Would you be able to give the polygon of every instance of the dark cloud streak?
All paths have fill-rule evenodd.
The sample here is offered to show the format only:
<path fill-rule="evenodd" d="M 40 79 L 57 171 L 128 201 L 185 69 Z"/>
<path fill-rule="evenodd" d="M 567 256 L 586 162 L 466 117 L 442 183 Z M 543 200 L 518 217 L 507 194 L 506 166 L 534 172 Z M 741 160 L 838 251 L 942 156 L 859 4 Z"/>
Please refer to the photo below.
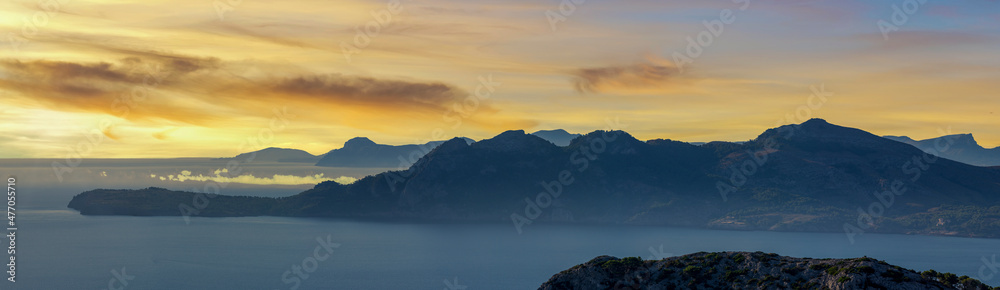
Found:
<path fill-rule="evenodd" d="M 388 79 L 337 74 L 319 75 L 304 73 L 299 75 L 282 77 L 252 77 L 236 76 L 226 69 L 227 64 L 217 59 L 174 56 L 158 58 L 146 58 L 131 56 L 114 63 L 104 62 L 84 63 L 38 60 L 34 61 L 0 60 L 0 89 L 16 92 L 30 100 L 52 109 L 67 111 L 86 111 L 116 115 L 121 110 L 114 105 L 121 101 L 121 97 L 137 87 L 148 86 L 152 104 L 132 109 L 125 118 L 132 120 L 161 119 L 203 125 L 207 122 L 269 109 L 278 104 L 298 105 L 303 107 L 336 109 L 355 108 L 390 114 L 404 112 L 408 115 L 438 120 L 451 104 L 460 103 L 469 93 L 446 83 Z M 192 107 L 182 100 L 192 100 L 196 103 L 210 104 L 213 109 Z M 486 103 L 481 110 L 494 111 Z M 150 75 L 163 82 L 152 82 Z"/>
<path fill-rule="evenodd" d="M 676 68 L 669 66 L 643 63 L 628 65 L 600 67 L 579 69 L 572 74 L 576 77 L 573 79 L 574 87 L 578 92 L 585 93 L 601 92 L 605 90 L 617 88 L 660 86 L 674 78 L 676 74 Z"/>

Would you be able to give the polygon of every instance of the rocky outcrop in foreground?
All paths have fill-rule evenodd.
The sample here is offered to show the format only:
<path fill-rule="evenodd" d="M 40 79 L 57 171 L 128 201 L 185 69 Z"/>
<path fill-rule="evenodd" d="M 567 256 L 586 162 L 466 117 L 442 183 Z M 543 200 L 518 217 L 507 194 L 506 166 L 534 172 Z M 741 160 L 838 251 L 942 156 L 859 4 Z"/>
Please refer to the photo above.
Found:
<path fill-rule="evenodd" d="M 728 252 L 712 253 L 701 252 L 693 254 L 656 260 L 643 260 L 638 257 L 618 258 L 607 256 L 601 256 L 557 274 L 541 285 L 540 290 L 574 289 L 995 289 L 965 275 L 960 277 L 950 273 L 941 273 L 931 270 L 921 273 L 866 257 L 850 259 L 819 259 L 786 257 L 771 253 Z"/>

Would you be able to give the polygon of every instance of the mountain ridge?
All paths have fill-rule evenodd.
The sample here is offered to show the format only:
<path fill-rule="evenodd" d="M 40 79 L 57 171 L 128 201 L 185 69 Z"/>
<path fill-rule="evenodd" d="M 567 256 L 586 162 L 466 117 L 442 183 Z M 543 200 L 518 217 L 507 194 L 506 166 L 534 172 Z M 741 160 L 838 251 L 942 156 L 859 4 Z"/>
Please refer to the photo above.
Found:
<path fill-rule="evenodd" d="M 766 130 L 753 140 L 742 143 L 714 142 L 699 146 L 677 141 L 656 139 L 643 142 L 622 131 L 595 131 L 576 138 L 564 148 L 521 130 L 506 131 L 493 138 L 470 144 L 456 137 L 431 150 L 406 170 L 396 170 L 365 177 L 347 186 L 327 181 L 292 197 L 271 201 L 269 206 L 242 213 L 248 215 L 310 216 L 360 218 L 511 222 L 519 232 L 535 221 L 678 226 L 746 230 L 845 232 L 856 235 L 871 232 L 1000 238 L 1000 170 L 973 166 L 930 155 L 910 145 L 879 137 L 859 129 L 841 127 L 819 119 Z M 111 212 L 135 212 L 119 199 L 135 199 L 135 203 L 155 202 L 155 198 L 140 199 L 141 192 L 101 190 L 79 194 L 70 205 L 84 214 Z M 177 204 L 143 205 L 152 212 L 169 213 Z M 114 211 L 107 207 L 125 207 Z"/>
<path fill-rule="evenodd" d="M 323 157 L 316 161 L 315 165 L 325 167 L 368 167 L 375 168 L 379 167 L 390 168 L 399 167 L 404 168 L 409 166 L 425 154 L 446 141 L 432 141 L 422 144 L 396 145 L 389 145 L 379 144 L 366 137 L 355 137 L 345 142 L 343 147 L 329 151 Z M 468 142 L 475 142 L 471 139 L 462 138 Z"/>
<path fill-rule="evenodd" d="M 359 136 L 347 140 L 341 148 L 334 149 L 320 155 L 313 155 L 303 150 L 290 148 L 269 147 L 264 149 L 240 154 L 234 157 L 216 158 L 212 160 L 245 160 L 261 162 L 280 162 L 313 163 L 317 166 L 330 167 L 365 167 L 406 168 L 416 160 L 447 140 L 433 141 L 422 144 L 393 145 L 379 144 L 368 138 Z M 573 139 L 583 135 L 579 134 L 571 134 L 561 128 L 552 130 L 540 130 L 530 134 L 539 137 L 558 146 L 567 146 Z M 464 137 L 455 137 L 462 139 L 471 144 L 476 140 Z M 325 157 L 333 152 L 330 158 Z"/>
<path fill-rule="evenodd" d="M 918 141 L 906 136 L 883 136 L 884 138 L 912 145 L 928 153 L 968 164 L 987 167 L 996 166 L 1000 166 L 1000 146 L 993 148 L 985 148 L 979 145 L 972 134 L 953 134 L 944 136 L 928 139 Z"/>

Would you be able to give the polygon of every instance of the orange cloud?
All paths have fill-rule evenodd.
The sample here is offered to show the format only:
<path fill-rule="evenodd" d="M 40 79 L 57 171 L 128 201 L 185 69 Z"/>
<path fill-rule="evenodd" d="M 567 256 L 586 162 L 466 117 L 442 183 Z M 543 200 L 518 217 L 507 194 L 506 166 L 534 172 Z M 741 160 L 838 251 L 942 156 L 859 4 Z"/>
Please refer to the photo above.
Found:
<path fill-rule="evenodd" d="M 118 135 L 113 133 L 112 129 L 113 131 L 114 125 L 106 127 L 102 130 L 103 135 L 113 140 L 120 140 L 121 137 Z"/>
<path fill-rule="evenodd" d="M 180 128 L 172 128 L 153 133 L 152 135 L 155 139 L 160 140 L 166 140 L 169 136 L 169 134 L 179 129 Z"/>
<path fill-rule="evenodd" d="M 446 114 L 456 106 L 469 107 L 464 103 L 471 94 L 455 86 L 441 82 L 409 80 L 335 74 L 318 75 L 306 72 L 290 75 L 234 74 L 227 63 L 214 58 L 203 58 L 156 53 L 143 57 L 127 57 L 115 63 L 105 62 L 82 63 L 61 61 L 30 61 L 0 60 L 0 89 L 20 93 L 23 99 L 53 110 L 101 113 L 133 121 L 184 123 L 210 127 L 224 126 L 234 118 L 269 114 L 274 108 L 293 107 L 303 120 L 334 125 L 344 125 L 371 130 L 399 132 L 404 125 L 442 126 Z M 491 129 L 500 124 L 532 124 L 532 121 L 496 116 L 497 110 L 487 100 L 477 101 L 474 116 L 466 116 L 464 124 Z M 163 141 L 171 131 L 167 130 L 152 136 Z M 268 63 L 256 63 L 266 70 Z M 109 138 L 119 138 L 108 131 Z"/>

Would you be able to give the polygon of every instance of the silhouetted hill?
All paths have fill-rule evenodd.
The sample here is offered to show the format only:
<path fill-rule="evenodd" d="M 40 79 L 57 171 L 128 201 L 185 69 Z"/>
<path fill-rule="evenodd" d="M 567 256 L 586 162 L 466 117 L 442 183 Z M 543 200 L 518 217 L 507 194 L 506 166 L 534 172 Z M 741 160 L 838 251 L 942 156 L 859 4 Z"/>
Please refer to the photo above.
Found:
<path fill-rule="evenodd" d="M 239 160 L 242 162 L 290 162 L 313 163 L 320 159 L 323 156 L 316 156 L 302 150 L 270 147 L 262 150 L 240 154 L 234 157 L 228 158 L 219 158 L 215 160 Z"/>
<path fill-rule="evenodd" d="M 425 154 L 445 141 L 433 141 L 425 144 L 413 145 L 398 145 L 400 146 L 378 144 L 365 137 L 356 137 L 347 141 L 342 148 L 332 150 L 325 154 L 322 159 L 317 161 L 315 166 L 338 167 L 399 167 L 406 168 L 412 164 L 411 160 L 416 161 Z M 475 142 L 471 139 L 465 138 L 466 142 Z"/>
<path fill-rule="evenodd" d="M 582 136 L 579 134 L 571 134 L 566 131 L 562 129 L 557 129 L 555 130 L 540 130 L 531 134 L 534 135 L 553 143 L 558 146 L 565 146 L 569 145 L 572 140 L 577 137 Z"/>
<path fill-rule="evenodd" d="M 885 208 L 884 217 L 874 217 L 874 231 L 890 230 L 899 232 L 952 233 L 950 223 L 970 222 L 971 214 L 1000 211 L 1000 207 L 989 209 L 985 207 L 998 205 L 1000 188 L 998 172 L 928 155 L 912 146 L 882 138 L 860 130 L 833 125 L 815 118 L 800 125 L 791 125 L 769 130 L 754 140 L 746 143 L 741 149 L 769 151 L 766 162 L 740 188 L 729 194 L 731 212 L 711 222 L 712 226 L 742 229 L 801 230 L 838 227 L 848 218 L 858 219 L 857 207 Z M 754 160 L 745 152 L 736 151 L 721 159 L 720 164 L 744 165 Z M 944 217 L 939 211 L 944 206 L 972 207 L 958 219 Z M 891 192 L 894 184 L 901 191 L 899 195 L 885 196 L 886 202 L 881 202 L 875 193 Z M 997 236 L 984 228 L 976 227 L 968 234 Z M 984 222 L 1000 229 L 1000 224 L 995 217 L 971 223 Z M 943 218 L 943 226 L 934 226 L 939 221 L 931 217 Z M 766 142 L 774 142 L 773 149 L 767 150 Z M 912 227 L 918 222 L 924 229 L 918 230 Z M 951 210 L 964 211 L 956 208 L 945 207 Z M 875 202 L 882 206 L 871 206 Z"/>
<path fill-rule="evenodd" d="M 912 145 L 926 152 L 957 161 L 973 165 L 982 166 L 996 166 L 1000 165 L 1000 147 L 989 149 L 981 147 L 971 134 L 958 134 L 917 141 L 905 136 L 884 136 L 885 138 L 896 141 Z"/>
<path fill-rule="evenodd" d="M 973 166 L 926 154 L 912 146 L 876 136 L 861 130 L 838 126 L 816 119 L 797 125 L 787 125 L 765 131 L 755 139 L 744 143 L 713 142 L 699 146 L 672 140 L 639 141 L 623 131 L 596 131 L 576 138 L 564 148 L 523 131 L 507 131 L 495 137 L 471 144 L 456 138 L 439 145 L 406 170 L 365 177 L 347 186 L 327 181 L 297 195 L 275 201 L 267 215 L 512 222 L 518 231 L 537 221 L 688 226 L 748 230 L 851 232 L 852 236 L 869 232 L 1000 237 L 1000 170 Z M 81 212 L 108 212 L 101 207 L 126 206 L 130 203 L 76 202 Z M 80 195 L 112 198 L 113 192 L 88 192 Z M 161 204 L 165 208 L 176 208 L 176 204 Z M 227 206 L 213 200 L 212 206 Z"/>
<path fill-rule="evenodd" d="M 709 253 L 702 252 L 659 260 L 643 260 L 639 257 L 618 258 L 607 256 L 601 256 L 556 274 L 538 288 L 542 290 L 599 289 L 979 289 L 984 290 L 997 289 L 969 277 L 929 270 L 921 273 L 866 257 L 850 259 L 827 259 L 795 258 L 760 252 L 729 252 Z"/>

